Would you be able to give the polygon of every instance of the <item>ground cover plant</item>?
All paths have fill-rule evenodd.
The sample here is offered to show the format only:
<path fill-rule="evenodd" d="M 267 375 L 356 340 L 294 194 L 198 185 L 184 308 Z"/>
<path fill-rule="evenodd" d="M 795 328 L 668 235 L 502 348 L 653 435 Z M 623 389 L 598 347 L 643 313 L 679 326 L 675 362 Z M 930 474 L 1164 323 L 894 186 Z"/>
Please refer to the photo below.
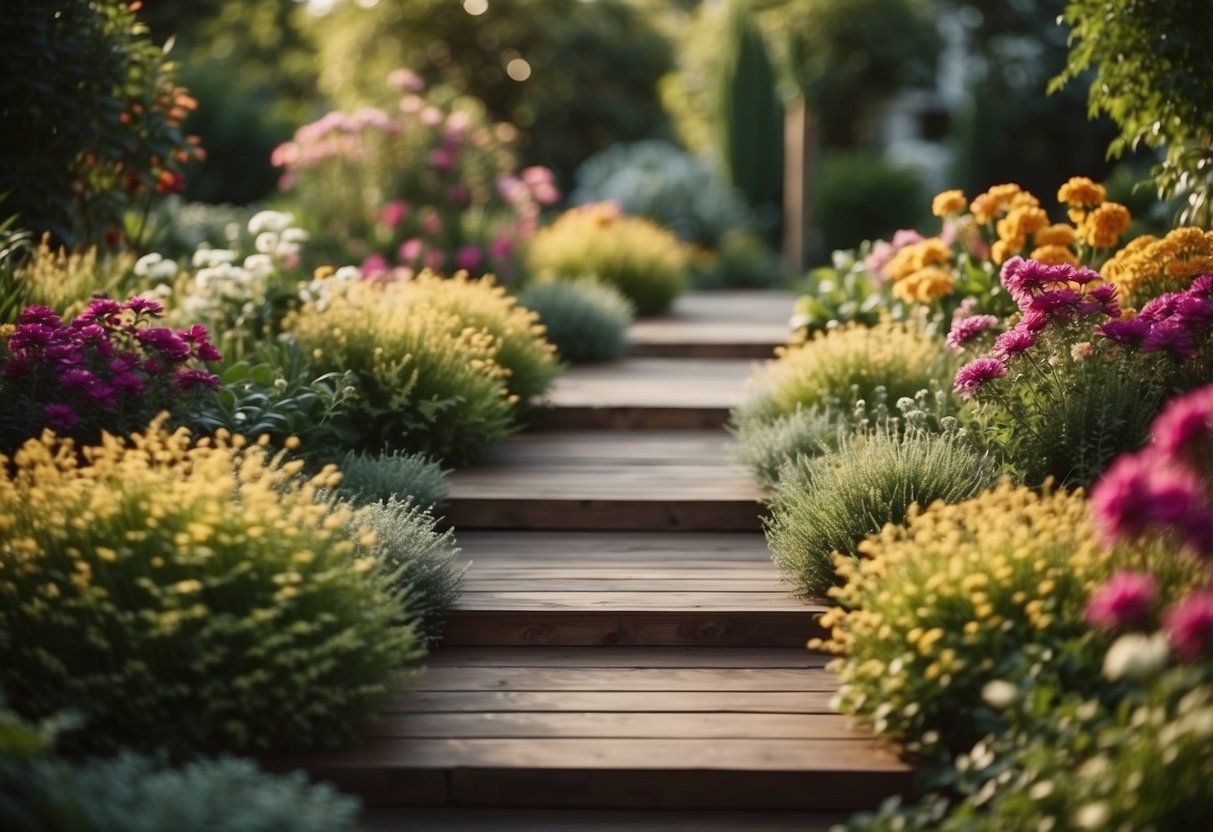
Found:
<path fill-rule="evenodd" d="M 397 678 L 404 663 L 421 655 L 419 639 L 407 624 L 409 600 L 391 587 L 396 572 L 357 548 L 374 544 L 344 533 L 354 510 L 317 498 L 317 490 L 335 486 L 340 476 L 331 467 L 305 481 L 297 478 L 302 461 L 287 462 L 238 436 L 191 443 L 188 431 L 167 432 L 159 420 L 127 441 L 107 436 L 101 445 L 83 448 L 49 434 L 29 442 L 0 465 L 0 522 L 6 531 L 0 544 L 0 656 L 0 683 L 16 711 L 36 719 L 69 709 L 83 717 L 83 729 L 70 735 L 73 746 L 109 750 L 119 746 L 159 748 L 177 754 L 213 749 L 242 750 L 331 743 L 344 738 Z"/>
<path fill-rule="evenodd" d="M 619 291 L 610 285 L 592 279 L 531 282 L 518 295 L 520 305 L 535 312 L 545 328 L 545 336 L 563 360 L 576 364 L 610 360 L 620 357 L 627 349 L 627 331 L 634 318 L 634 310 L 630 301 Z"/>

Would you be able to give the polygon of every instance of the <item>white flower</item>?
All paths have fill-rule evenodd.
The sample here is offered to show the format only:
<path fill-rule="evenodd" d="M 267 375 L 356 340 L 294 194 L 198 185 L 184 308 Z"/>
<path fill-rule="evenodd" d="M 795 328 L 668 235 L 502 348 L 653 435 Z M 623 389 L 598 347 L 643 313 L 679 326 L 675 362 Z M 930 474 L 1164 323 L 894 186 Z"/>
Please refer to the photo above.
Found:
<path fill-rule="evenodd" d="M 228 249 L 214 249 L 204 245 L 196 250 L 192 259 L 192 264 L 196 267 L 206 268 L 234 262 L 238 256 L 236 252 Z"/>
<path fill-rule="evenodd" d="M 340 268 L 334 273 L 333 278 L 342 281 L 349 281 L 360 280 L 362 276 L 358 266 L 348 265 Z"/>
<path fill-rule="evenodd" d="M 273 272 L 274 266 L 272 258 L 267 254 L 254 254 L 245 258 L 243 266 L 251 275 L 257 278 L 264 278 Z"/>
<path fill-rule="evenodd" d="M 982 698 L 988 705 L 996 710 L 1003 710 L 1007 708 L 1014 702 L 1018 692 L 1017 686 L 1004 680 L 992 680 L 985 685 L 982 690 Z"/>
<path fill-rule="evenodd" d="M 300 247 L 297 243 L 283 239 L 276 247 L 275 252 L 278 256 L 285 257 L 289 257 L 298 254 Z"/>
<path fill-rule="evenodd" d="M 145 255 L 138 259 L 134 266 L 134 274 L 140 277 L 149 277 L 153 268 L 162 262 L 164 258 L 159 253 L 153 252 Z"/>
<path fill-rule="evenodd" d="M 1080 809 L 1075 816 L 1076 823 L 1079 828 L 1097 830 L 1105 828 L 1108 822 L 1110 813 L 1107 804 L 1100 802 L 1088 804 Z"/>
<path fill-rule="evenodd" d="M 256 213 L 249 221 L 248 226 L 249 232 L 256 235 L 266 232 L 280 233 L 294 223 L 294 216 L 289 212 L 267 210 Z"/>
<path fill-rule="evenodd" d="M 1106 654 L 1102 671 L 1106 677 L 1113 680 L 1123 678 L 1134 680 L 1145 680 L 1158 672 L 1166 665 L 1169 655 L 1169 648 L 1166 635 L 1162 633 L 1156 633 L 1148 636 L 1136 633 L 1132 633 L 1121 636 L 1113 643 Z"/>
<path fill-rule="evenodd" d="M 300 243 L 307 242 L 310 238 L 308 232 L 301 228 L 295 227 L 291 227 L 285 229 L 282 233 L 282 240 L 291 243 Z"/>
<path fill-rule="evenodd" d="M 258 252 L 265 254 L 272 254 L 276 253 L 279 243 L 279 233 L 272 231 L 263 231 L 256 236 L 255 243 L 255 247 Z"/>

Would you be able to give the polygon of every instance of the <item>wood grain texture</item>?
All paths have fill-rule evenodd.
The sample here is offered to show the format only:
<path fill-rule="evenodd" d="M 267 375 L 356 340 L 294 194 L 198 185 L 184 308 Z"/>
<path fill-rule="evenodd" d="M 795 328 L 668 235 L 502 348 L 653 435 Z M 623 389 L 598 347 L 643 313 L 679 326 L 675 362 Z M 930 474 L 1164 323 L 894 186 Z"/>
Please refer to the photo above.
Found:
<path fill-rule="evenodd" d="M 692 294 L 678 299 L 668 314 L 639 320 L 629 329 L 630 355 L 636 357 L 723 358 L 762 359 L 771 357 L 775 347 L 786 342 L 792 332 L 789 323 L 795 300 L 794 293 L 763 291 L 729 291 L 725 292 Z"/>
<path fill-rule="evenodd" d="M 659 647 L 634 647 L 620 646 L 605 650 L 594 647 L 500 647 L 488 649 L 479 647 L 459 647 L 440 642 L 424 662 L 429 669 L 448 668 L 562 668 L 567 669 L 590 668 L 704 668 L 803 669 L 824 667 L 828 657 L 805 650 L 801 647 L 781 648 Z"/>
<path fill-rule="evenodd" d="M 674 810 L 652 811 L 646 810 L 562 809 L 558 810 L 451 807 L 374 807 L 364 811 L 361 820 L 365 832 L 829 832 L 831 826 L 846 821 L 846 815 L 820 812 L 782 811 Z"/>

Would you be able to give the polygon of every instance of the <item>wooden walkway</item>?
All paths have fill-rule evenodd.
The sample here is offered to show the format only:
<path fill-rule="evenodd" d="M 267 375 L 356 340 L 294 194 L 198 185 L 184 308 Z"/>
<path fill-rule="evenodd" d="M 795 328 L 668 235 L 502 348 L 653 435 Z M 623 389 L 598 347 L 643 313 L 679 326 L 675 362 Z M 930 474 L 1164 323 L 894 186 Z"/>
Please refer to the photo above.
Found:
<path fill-rule="evenodd" d="M 556 385 L 551 415 L 539 431 L 506 441 L 486 466 L 454 474 L 448 515 L 470 564 L 465 589 L 421 678 L 387 703 L 385 716 L 351 749 L 303 759 L 309 771 L 365 798 L 370 829 L 485 830 L 815 830 L 908 787 L 910 772 L 892 750 L 852 731 L 828 707 L 838 683 L 804 647 L 824 607 L 791 598 L 779 584 L 760 530 L 760 489 L 730 461 L 730 440 L 720 425 L 740 397 L 756 356 L 769 354 L 785 338 L 789 295 L 740 293 L 684 298 L 668 321 L 643 321 L 633 330 L 636 358 L 603 367 L 572 370 Z"/>

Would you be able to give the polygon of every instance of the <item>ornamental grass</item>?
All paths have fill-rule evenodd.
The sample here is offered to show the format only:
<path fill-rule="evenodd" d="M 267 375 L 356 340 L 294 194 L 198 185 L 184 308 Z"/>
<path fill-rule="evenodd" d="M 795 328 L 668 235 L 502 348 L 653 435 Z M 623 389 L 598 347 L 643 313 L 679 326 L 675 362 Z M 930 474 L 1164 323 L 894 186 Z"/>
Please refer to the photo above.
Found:
<path fill-rule="evenodd" d="M 936 501 L 955 502 L 969 498 L 994 482 L 993 466 L 956 432 L 935 435 L 917 430 L 902 434 L 887 427 L 855 435 L 840 443 L 838 450 L 813 457 L 799 456 L 784 468 L 770 504 L 771 516 L 765 522 L 768 545 L 785 582 L 792 583 L 800 594 L 823 597 L 844 573 L 836 570 L 835 552 L 843 559 L 856 557 L 861 541 L 887 523 L 901 522 L 913 505 L 928 505 Z"/>
<path fill-rule="evenodd" d="M 874 402 L 881 387 L 887 400 L 895 402 L 903 397 L 914 398 L 919 392 L 945 385 L 950 378 L 954 359 L 933 339 L 919 330 L 900 323 L 883 322 L 873 327 L 849 325 L 817 334 L 802 344 L 786 348 L 751 382 L 752 389 L 747 401 L 734 413 L 734 419 L 755 419 L 771 421 L 803 409 L 843 405 L 857 401 Z"/>
<path fill-rule="evenodd" d="M 634 317 L 633 305 L 622 293 L 611 285 L 588 279 L 563 281 L 534 282 L 520 292 L 519 303 L 535 311 L 546 328 L 546 334 L 564 360 L 574 363 L 586 363 L 611 360 L 620 357 L 627 349 L 627 331 Z"/>
<path fill-rule="evenodd" d="M 513 428 L 517 397 L 508 391 L 508 370 L 497 361 L 502 341 L 489 332 L 470 325 L 443 303 L 428 303 L 405 282 L 361 282 L 349 284 L 321 304 L 308 304 L 289 322 L 292 334 L 312 356 L 315 368 L 321 371 L 353 371 L 361 394 L 351 409 L 363 431 L 362 448 L 372 451 L 401 450 L 426 453 L 446 462 L 462 462 L 475 457 L 484 447 L 507 436 Z"/>
<path fill-rule="evenodd" d="M 1083 616 L 1091 592 L 1117 567 L 1150 564 L 1163 598 L 1176 595 L 1199 578 L 1197 566 L 1149 548 L 1110 550 L 1102 546 L 1091 524 L 1088 502 L 1081 492 L 1037 492 L 1005 483 L 964 502 L 912 512 L 904 526 L 888 526 L 859 545 L 860 559 L 840 555 L 835 562 L 845 583 L 830 593 L 840 604 L 822 618 L 831 635 L 810 645 L 842 657 L 832 665 L 843 681 L 836 702 L 840 710 L 920 754 L 940 756 L 969 748 L 979 738 L 1003 727 L 998 708 L 1025 686 L 1056 684 L 1070 691 L 1098 690 L 1106 637 L 1092 631 Z"/>
<path fill-rule="evenodd" d="M 687 249 L 674 234 L 647 220 L 624 215 L 612 203 L 597 203 L 566 211 L 551 225 L 540 230 L 529 243 L 528 264 L 532 273 L 540 280 L 593 278 L 618 288 L 632 303 L 639 315 L 650 315 L 666 311 L 687 286 L 690 261 Z"/>
<path fill-rule="evenodd" d="M 70 739 L 79 748 L 155 747 L 176 755 L 217 748 L 235 751 L 333 743 L 347 737 L 398 678 L 401 665 L 421 653 L 417 635 L 402 623 L 410 611 L 375 558 L 356 551 L 374 543 L 346 535 L 353 511 L 316 497 L 319 490 L 335 487 L 340 475 L 330 466 L 309 480 L 300 480 L 301 461 L 288 462 L 225 432 L 192 445 L 187 431 L 166 432 L 161 419 L 127 442 L 107 435 L 99 446 L 84 448 L 46 433 L 0 463 L 0 682 L 15 711 L 34 719 L 69 710 L 83 717 L 83 728 Z"/>

